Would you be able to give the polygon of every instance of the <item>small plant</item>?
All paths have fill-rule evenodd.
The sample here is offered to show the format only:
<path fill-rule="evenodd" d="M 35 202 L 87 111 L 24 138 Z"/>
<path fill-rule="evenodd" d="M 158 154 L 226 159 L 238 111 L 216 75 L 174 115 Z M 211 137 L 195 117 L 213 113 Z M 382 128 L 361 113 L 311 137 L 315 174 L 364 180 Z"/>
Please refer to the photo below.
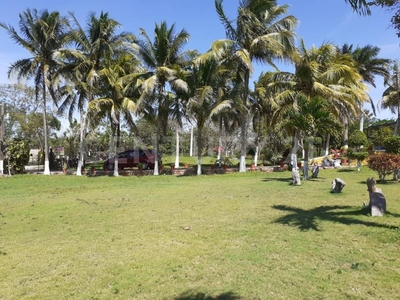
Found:
<path fill-rule="evenodd" d="M 138 163 L 137 166 L 138 169 L 141 170 L 142 170 L 143 166 L 142 163 Z"/>

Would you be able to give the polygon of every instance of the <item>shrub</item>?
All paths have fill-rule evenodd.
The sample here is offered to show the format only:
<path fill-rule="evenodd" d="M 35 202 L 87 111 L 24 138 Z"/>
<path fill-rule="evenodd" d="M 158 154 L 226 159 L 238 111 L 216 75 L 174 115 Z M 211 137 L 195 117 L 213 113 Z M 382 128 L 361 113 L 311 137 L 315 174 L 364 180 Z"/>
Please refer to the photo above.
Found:
<path fill-rule="evenodd" d="M 28 144 L 26 141 L 18 139 L 13 139 L 9 144 L 7 148 L 7 158 L 5 161 L 5 165 L 10 165 L 11 171 L 14 174 L 21 174 L 25 172 L 25 165 L 27 165 L 29 161 L 29 153 L 30 149 Z"/>
<path fill-rule="evenodd" d="M 400 136 L 390 136 L 392 137 L 387 137 L 384 141 L 385 152 L 389 153 L 400 154 Z"/>
<path fill-rule="evenodd" d="M 358 150 L 360 146 L 365 146 L 368 144 L 368 140 L 365 134 L 359 130 L 355 130 L 349 137 L 348 142 L 349 146 L 354 147 Z"/>
<path fill-rule="evenodd" d="M 390 153 L 384 153 L 380 154 L 376 154 L 369 156 L 368 163 L 368 167 L 372 170 L 376 171 L 378 174 L 380 180 L 383 181 L 385 180 L 385 176 L 393 173 L 395 169 L 400 168 L 400 156 L 396 154 Z"/>
<path fill-rule="evenodd" d="M 355 152 L 351 149 L 349 149 L 347 153 L 348 158 L 350 159 L 354 159 L 361 162 L 367 158 L 369 154 L 368 152 Z"/>

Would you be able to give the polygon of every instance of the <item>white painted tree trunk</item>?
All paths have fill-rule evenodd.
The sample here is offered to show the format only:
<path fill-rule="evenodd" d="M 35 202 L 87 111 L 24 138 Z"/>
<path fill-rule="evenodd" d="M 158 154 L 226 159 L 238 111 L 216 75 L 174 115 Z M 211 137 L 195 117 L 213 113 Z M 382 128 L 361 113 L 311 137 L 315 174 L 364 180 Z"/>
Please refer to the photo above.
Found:
<path fill-rule="evenodd" d="M 84 167 L 85 149 L 86 126 L 86 124 L 85 112 L 81 111 L 80 114 L 80 142 L 79 157 L 77 169 L 76 174 L 78 176 L 82 176 L 82 168 Z"/>
<path fill-rule="evenodd" d="M 193 155 L 193 126 L 191 126 L 191 130 L 190 141 L 190 154 L 189 154 L 191 158 Z"/>
<path fill-rule="evenodd" d="M 258 159 L 259 147 L 258 143 L 257 143 L 255 151 L 254 162 L 254 164 L 257 168 Z"/>
<path fill-rule="evenodd" d="M 175 168 L 179 168 L 179 156 L 180 142 L 179 137 L 180 139 L 179 131 L 179 127 L 177 123 L 176 134 L 176 149 L 175 164 Z"/>
<path fill-rule="evenodd" d="M 242 111 L 242 115 L 241 134 L 241 154 L 240 159 L 239 172 L 246 172 L 246 162 L 245 160 L 246 156 L 247 136 L 247 131 L 246 133 L 247 127 L 247 111 L 243 112 Z"/>
<path fill-rule="evenodd" d="M 330 135 L 328 132 L 326 139 L 325 149 L 324 156 L 328 156 L 329 155 L 330 141 Z"/>
<path fill-rule="evenodd" d="M 293 141 L 293 146 L 290 154 L 291 156 L 291 165 L 296 168 L 297 168 L 297 154 L 299 147 L 300 143 L 299 145 L 300 130 L 298 129 L 296 129 L 295 134 Z"/>

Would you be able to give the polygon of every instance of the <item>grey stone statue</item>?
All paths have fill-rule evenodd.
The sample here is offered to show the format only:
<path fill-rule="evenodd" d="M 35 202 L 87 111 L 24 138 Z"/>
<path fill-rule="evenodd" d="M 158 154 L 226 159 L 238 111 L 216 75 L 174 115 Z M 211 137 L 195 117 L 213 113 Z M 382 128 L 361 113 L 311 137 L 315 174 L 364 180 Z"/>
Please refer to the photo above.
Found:
<path fill-rule="evenodd" d="M 341 193 L 342 190 L 346 184 L 343 180 L 339 178 L 335 178 L 332 182 L 332 191 L 330 192 L 335 193 Z"/>
<path fill-rule="evenodd" d="M 370 212 L 371 216 L 382 216 L 385 214 L 386 210 L 386 200 L 383 194 L 381 189 L 376 187 L 376 182 L 374 178 L 368 178 L 367 181 L 367 189 L 369 193 L 369 197 L 370 201 L 368 205 L 366 205 L 364 201 L 364 205 Z"/>

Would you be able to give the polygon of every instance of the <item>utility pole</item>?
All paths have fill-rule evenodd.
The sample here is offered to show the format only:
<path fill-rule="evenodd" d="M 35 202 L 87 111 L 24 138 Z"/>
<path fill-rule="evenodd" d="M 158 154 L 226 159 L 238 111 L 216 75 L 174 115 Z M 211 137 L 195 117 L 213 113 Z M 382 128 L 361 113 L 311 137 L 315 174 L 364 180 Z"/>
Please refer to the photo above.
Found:
<path fill-rule="evenodd" d="M 3 102 L 1 106 L 0 121 L 0 143 L 0 175 L 2 175 L 4 174 L 3 169 L 4 171 L 4 155 L 3 151 L 4 145 L 4 119 L 5 107 L 5 103 Z"/>

